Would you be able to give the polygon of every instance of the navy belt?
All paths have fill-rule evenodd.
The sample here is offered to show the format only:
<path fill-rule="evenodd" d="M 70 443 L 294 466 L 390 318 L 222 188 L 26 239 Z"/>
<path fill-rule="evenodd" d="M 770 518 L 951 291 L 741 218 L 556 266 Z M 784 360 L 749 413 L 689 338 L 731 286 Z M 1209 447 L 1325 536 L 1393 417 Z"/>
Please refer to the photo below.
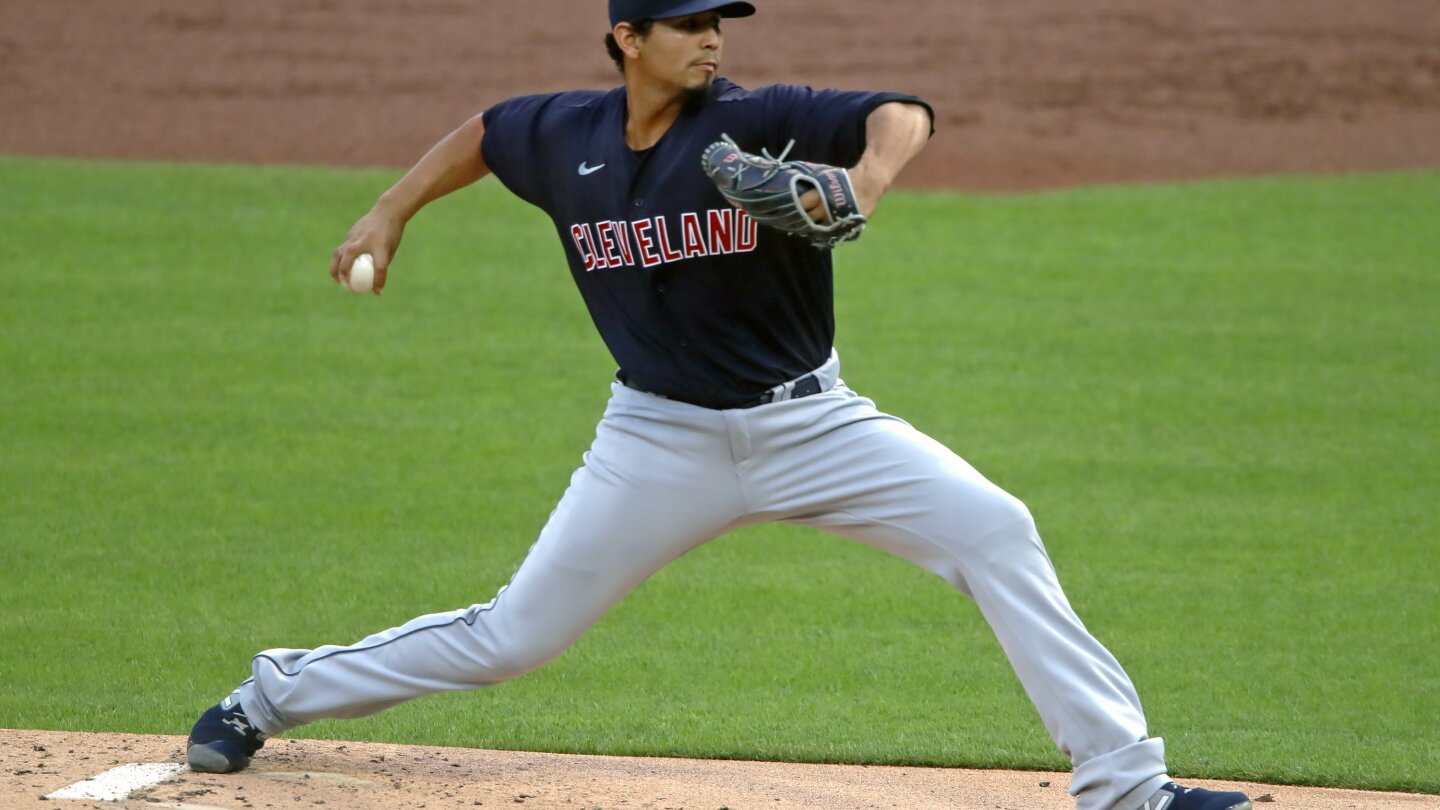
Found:
<path fill-rule="evenodd" d="M 768 404 L 779 401 L 802 398 L 821 393 L 822 389 L 821 383 L 818 377 L 812 373 L 766 391 L 759 396 L 735 407 L 746 409 Z"/>
<path fill-rule="evenodd" d="M 737 404 L 723 404 L 679 398 L 651 392 L 647 393 L 711 409 L 747 409 L 769 404 L 808 397 L 825 392 L 839 383 L 839 357 L 832 352 L 830 359 L 812 372 L 779 384 Z M 620 384 L 642 391 L 646 390 L 631 384 L 623 369 L 617 369 L 616 378 Z"/>

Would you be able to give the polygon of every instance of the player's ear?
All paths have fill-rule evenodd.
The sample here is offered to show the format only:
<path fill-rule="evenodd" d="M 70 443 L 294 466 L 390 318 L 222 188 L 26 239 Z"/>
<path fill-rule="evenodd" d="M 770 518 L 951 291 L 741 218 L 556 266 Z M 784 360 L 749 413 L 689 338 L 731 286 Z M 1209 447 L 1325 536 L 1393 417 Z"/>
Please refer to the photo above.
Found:
<path fill-rule="evenodd" d="M 627 58 L 639 58 L 639 45 L 645 38 L 628 22 L 621 22 L 616 25 L 612 33 L 618 46 Z"/>

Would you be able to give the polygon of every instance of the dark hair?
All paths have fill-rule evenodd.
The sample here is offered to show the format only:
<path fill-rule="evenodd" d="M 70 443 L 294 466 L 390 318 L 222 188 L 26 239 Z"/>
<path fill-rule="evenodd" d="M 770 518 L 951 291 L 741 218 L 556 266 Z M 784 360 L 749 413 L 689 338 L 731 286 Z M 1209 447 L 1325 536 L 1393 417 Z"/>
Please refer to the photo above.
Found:
<path fill-rule="evenodd" d="M 624 54 L 621 50 L 612 32 L 606 34 L 604 41 L 609 55 L 615 63 L 617 68 L 624 75 Z M 646 38 L 650 33 L 656 21 L 652 18 L 643 18 L 628 22 L 641 38 Z"/>

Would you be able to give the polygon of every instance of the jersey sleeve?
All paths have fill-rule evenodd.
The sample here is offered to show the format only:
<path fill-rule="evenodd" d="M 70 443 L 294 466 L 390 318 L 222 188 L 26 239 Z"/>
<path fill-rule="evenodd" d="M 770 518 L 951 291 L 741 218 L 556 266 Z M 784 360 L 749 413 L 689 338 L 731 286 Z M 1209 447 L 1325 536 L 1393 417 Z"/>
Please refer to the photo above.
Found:
<path fill-rule="evenodd" d="M 763 89 L 766 112 L 765 119 L 770 122 L 766 137 L 773 155 L 793 138 L 796 142 L 790 158 L 850 167 L 858 162 L 866 147 L 866 118 L 877 108 L 889 102 L 913 103 L 923 107 L 930 115 L 933 133 L 934 112 L 928 103 L 915 96 L 891 92 L 816 90 L 805 86 L 775 85 Z"/>
<path fill-rule="evenodd" d="M 541 150 L 540 119 L 557 95 L 548 94 L 516 97 L 492 106 L 483 113 L 484 133 L 481 144 L 481 153 L 487 167 L 505 186 L 522 199 L 543 208 L 546 191 L 542 180 L 545 175 Z"/>

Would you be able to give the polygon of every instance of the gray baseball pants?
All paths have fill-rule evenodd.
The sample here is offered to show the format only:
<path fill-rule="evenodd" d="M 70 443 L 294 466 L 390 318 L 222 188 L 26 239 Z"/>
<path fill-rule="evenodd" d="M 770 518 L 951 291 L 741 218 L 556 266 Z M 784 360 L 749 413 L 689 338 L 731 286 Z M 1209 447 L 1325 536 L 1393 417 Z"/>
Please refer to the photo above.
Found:
<path fill-rule="evenodd" d="M 533 671 L 561 654 L 622 597 L 670 561 L 713 538 L 744 525 L 777 520 L 813 526 L 902 557 L 941 577 L 976 601 L 1054 740 L 1074 763 L 1071 789 L 1081 810 L 1130 810 L 1165 783 L 1164 741 L 1149 737 L 1137 694 L 1123 669 L 1074 615 L 1026 507 L 946 448 L 840 383 L 837 357 L 816 372 L 825 393 L 741 410 L 711 410 L 615 385 L 593 444 L 543 531 L 510 582 L 487 604 L 417 618 L 348 646 L 326 646 L 313 650 L 271 649 L 257 655 L 239 697 L 253 723 L 270 735 L 317 719 L 362 717 L 422 695 L 494 685 Z"/>

